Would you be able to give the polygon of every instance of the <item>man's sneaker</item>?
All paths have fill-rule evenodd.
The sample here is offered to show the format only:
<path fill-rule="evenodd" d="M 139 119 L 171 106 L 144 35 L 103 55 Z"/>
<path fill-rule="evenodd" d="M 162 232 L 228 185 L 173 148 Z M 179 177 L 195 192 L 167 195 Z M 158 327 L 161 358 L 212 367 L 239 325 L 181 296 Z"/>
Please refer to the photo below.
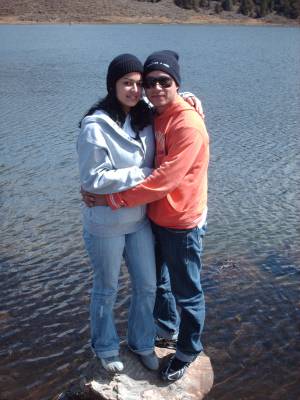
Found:
<path fill-rule="evenodd" d="M 145 355 L 139 355 L 140 360 L 141 362 L 146 368 L 150 370 L 155 371 L 159 369 L 159 362 L 158 358 L 155 353 L 154 351 L 153 353 Z"/>
<path fill-rule="evenodd" d="M 111 356 L 113 357 L 104 358 L 100 358 L 101 363 L 104 369 L 107 371 L 111 373 L 115 373 L 120 372 L 124 369 L 124 366 L 122 362 L 119 358 L 118 356 Z"/>
<path fill-rule="evenodd" d="M 167 365 L 160 371 L 160 375 L 163 380 L 166 381 L 175 381 L 183 377 L 184 374 L 186 370 L 190 364 L 189 362 L 185 362 L 178 359 L 174 355 L 169 361 Z"/>
<path fill-rule="evenodd" d="M 155 339 L 155 346 L 158 347 L 163 348 L 176 349 L 177 339 L 168 339 L 161 337 L 157 335 Z"/>

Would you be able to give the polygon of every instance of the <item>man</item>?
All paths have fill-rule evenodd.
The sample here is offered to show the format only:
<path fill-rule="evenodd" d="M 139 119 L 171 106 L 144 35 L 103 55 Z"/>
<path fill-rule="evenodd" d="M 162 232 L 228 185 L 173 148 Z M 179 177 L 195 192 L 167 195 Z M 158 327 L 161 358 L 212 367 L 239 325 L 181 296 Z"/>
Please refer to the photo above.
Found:
<path fill-rule="evenodd" d="M 146 95 L 155 108 L 154 127 L 156 143 L 155 169 L 152 174 L 136 187 L 123 192 L 106 195 L 107 202 L 111 208 L 130 207 L 148 203 L 148 216 L 151 220 L 156 243 L 157 269 L 158 287 L 155 312 L 159 336 L 166 338 L 177 336 L 176 353 L 161 370 L 162 380 L 173 381 L 181 378 L 190 364 L 203 349 L 201 341 L 201 333 L 203 328 L 205 315 L 205 302 L 200 280 L 202 240 L 205 231 L 207 206 L 207 175 L 209 156 L 209 139 L 203 120 L 195 110 L 177 94 L 181 80 L 177 53 L 167 50 L 153 53 L 145 60 L 143 82 Z"/>

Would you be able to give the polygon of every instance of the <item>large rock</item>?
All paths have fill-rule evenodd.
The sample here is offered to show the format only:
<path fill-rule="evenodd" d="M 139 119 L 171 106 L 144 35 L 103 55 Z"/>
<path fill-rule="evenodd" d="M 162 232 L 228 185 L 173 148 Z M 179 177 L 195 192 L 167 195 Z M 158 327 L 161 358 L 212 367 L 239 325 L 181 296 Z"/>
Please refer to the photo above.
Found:
<path fill-rule="evenodd" d="M 121 357 L 124 363 L 125 367 L 124 371 L 120 374 L 110 375 L 103 370 L 98 360 L 94 359 L 90 362 L 85 375 L 88 381 L 82 389 L 81 392 L 77 390 L 73 398 L 71 392 L 62 396 L 58 399 L 73 400 L 82 399 L 86 400 L 90 399 L 115 400 L 137 400 L 141 399 L 148 400 L 201 400 L 211 390 L 213 383 L 213 372 L 210 360 L 205 354 L 201 354 L 191 365 L 186 372 L 183 378 L 173 383 L 165 383 L 158 377 L 158 373 L 150 371 L 143 367 L 135 354 L 131 353 L 124 344 L 121 348 Z M 174 350 L 156 348 L 156 353 L 160 359 L 161 365 L 166 362 Z"/>

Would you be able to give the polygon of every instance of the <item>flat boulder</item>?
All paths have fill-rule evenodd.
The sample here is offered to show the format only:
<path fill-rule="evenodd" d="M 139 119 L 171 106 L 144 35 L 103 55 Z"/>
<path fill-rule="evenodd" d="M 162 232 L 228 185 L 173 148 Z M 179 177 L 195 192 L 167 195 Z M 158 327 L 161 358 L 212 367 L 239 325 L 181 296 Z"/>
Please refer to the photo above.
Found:
<path fill-rule="evenodd" d="M 81 386 L 81 390 L 76 389 L 76 396 L 72 397 L 72 393 L 69 391 L 65 394 L 59 395 L 58 400 L 75 400 L 79 399 L 88 400 L 143 400 L 201 400 L 211 389 L 213 385 L 214 376 L 210 359 L 202 352 L 187 370 L 183 378 L 173 383 L 165 382 L 160 379 L 157 371 L 153 372 L 148 370 L 142 365 L 137 356 L 130 351 L 125 344 L 121 346 L 120 354 L 125 367 L 122 373 L 113 375 L 109 374 L 101 367 L 100 363 L 96 358 L 92 360 L 87 367 L 85 375 L 87 383 Z M 160 364 L 163 365 L 175 351 L 168 349 L 156 348 L 156 353 L 160 360 Z"/>

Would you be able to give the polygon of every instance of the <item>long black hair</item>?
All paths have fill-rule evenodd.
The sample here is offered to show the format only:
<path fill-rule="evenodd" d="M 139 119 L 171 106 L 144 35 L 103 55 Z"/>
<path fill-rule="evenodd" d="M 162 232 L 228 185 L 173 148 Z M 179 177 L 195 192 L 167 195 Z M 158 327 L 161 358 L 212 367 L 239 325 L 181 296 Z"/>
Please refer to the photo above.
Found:
<path fill-rule="evenodd" d="M 106 112 L 110 117 L 113 120 L 121 127 L 123 127 L 126 118 L 126 114 L 123 109 L 121 104 L 117 98 L 114 90 L 108 93 L 105 97 L 97 102 L 86 112 L 82 118 L 79 123 L 79 128 L 81 128 L 82 120 L 87 116 L 94 114 L 94 112 L 98 110 L 102 110 Z M 135 106 L 130 109 L 129 113 L 131 117 L 131 126 L 133 130 L 136 134 L 141 130 L 148 125 L 152 123 L 152 111 L 150 107 L 144 100 L 140 100 Z"/>

